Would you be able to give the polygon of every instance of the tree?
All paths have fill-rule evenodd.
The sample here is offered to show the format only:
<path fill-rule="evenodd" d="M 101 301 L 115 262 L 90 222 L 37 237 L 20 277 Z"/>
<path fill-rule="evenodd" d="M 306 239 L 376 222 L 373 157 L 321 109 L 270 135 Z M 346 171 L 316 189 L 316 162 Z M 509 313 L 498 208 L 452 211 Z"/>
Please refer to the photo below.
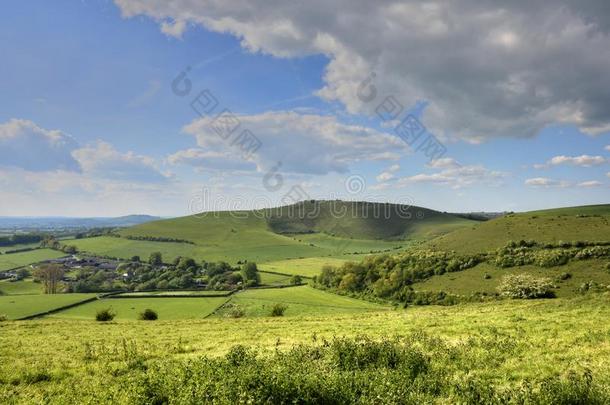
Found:
<path fill-rule="evenodd" d="M 149 259 L 149 263 L 154 266 L 158 266 L 163 264 L 161 252 L 154 252 L 150 254 Z"/>
<path fill-rule="evenodd" d="M 42 265 L 35 270 L 34 275 L 36 278 L 42 281 L 44 288 L 44 294 L 57 294 L 59 284 L 64 274 L 64 270 L 62 266 L 58 265 Z"/>
<path fill-rule="evenodd" d="M 132 262 L 140 262 L 141 258 L 140 260 L 140 256 L 136 255 L 134 256 L 132 256 L 131 259 Z"/>
<path fill-rule="evenodd" d="M 252 262 L 248 262 L 243 265 L 241 271 L 242 277 L 246 282 L 251 281 L 254 285 L 258 285 L 260 282 L 260 277 L 256 263 Z"/>
<path fill-rule="evenodd" d="M 293 285 L 300 285 L 303 281 L 302 282 L 302 277 L 299 275 L 293 275 L 290 280 L 290 283 Z"/>
<path fill-rule="evenodd" d="M 185 257 L 181 257 L 177 265 L 178 270 L 185 271 L 191 268 L 196 268 L 197 266 L 196 261 L 191 258 Z"/>

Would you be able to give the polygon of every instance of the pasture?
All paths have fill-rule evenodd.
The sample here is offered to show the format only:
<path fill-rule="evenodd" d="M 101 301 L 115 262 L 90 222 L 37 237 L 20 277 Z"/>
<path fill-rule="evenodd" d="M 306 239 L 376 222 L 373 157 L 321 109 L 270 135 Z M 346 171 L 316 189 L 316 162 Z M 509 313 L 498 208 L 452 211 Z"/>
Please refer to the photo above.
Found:
<path fill-rule="evenodd" d="M 45 260 L 66 256 L 65 253 L 49 249 L 37 249 L 31 251 L 0 255 L 0 272 L 25 266 L 32 263 L 36 263 Z"/>
<path fill-rule="evenodd" d="M 43 294 L 43 289 L 41 284 L 33 281 L 31 278 L 28 278 L 23 280 L 18 281 L 0 280 L 0 295 L 12 295 L 35 294 Z"/>
<path fill-rule="evenodd" d="M 252 289 L 234 294 L 230 299 L 229 304 L 237 306 L 243 310 L 245 317 L 265 317 L 270 316 L 270 311 L 274 304 L 283 304 L 288 305 L 284 316 L 295 317 L 338 314 L 343 313 L 353 313 L 388 310 L 390 307 L 348 297 L 341 296 L 329 293 L 306 286 L 295 287 L 267 289 Z M 227 316 L 231 306 L 225 306 L 219 310 L 217 316 Z"/>
<path fill-rule="evenodd" d="M 202 319 L 210 314 L 218 307 L 227 301 L 228 297 L 164 297 L 162 298 L 111 298 L 101 299 L 91 302 L 56 313 L 49 316 L 50 318 L 84 320 L 93 320 L 98 310 L 110 308 L 116 313 L 115 320 L 119 321 L 126 320 L 137 320 L 139 314 L 146 309 L 154 309 L 158 314 L 160 320 L 177 320 Z"/>
<path fill-rule="evenodd" d="M 16 319 L 37 314 L 76 303 L 95 296 L 95 294 L 56 294 L 54 295 L 10 295 L 0 296 L 0 314 L 6 315 L 10 319 Z"/>

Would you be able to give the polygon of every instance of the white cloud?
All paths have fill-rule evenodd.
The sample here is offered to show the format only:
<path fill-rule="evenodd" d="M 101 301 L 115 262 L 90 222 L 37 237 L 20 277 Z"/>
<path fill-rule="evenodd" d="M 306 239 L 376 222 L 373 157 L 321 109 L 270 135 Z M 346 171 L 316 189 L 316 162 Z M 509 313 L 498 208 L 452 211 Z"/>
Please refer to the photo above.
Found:
<path fill-rule="evenodd" d="M 147 183 L 163 182 L 167 181 L 169 176 L 165 175 L 156 167 L 155 160 L 149 157 L 136 154 L 132 152 L 123 153 L 118 151 L 110 144 L 99 140 L 96 144 L 87 146 L 76 150 L 72 153 L 74 157 L 80 164 L 86 174 L 91 176 L 108 179 Z"/>
<path fill-rule="evenodd" d="M 600 156 L 581 155 L 573 157 L 567 156 L 556 156 L 549 160 L 548 164 L 553 165 L 569 164 L 575 166 L 588 167 L 600 165 L 606 163 L 607 161 L 604 157 Z"/>
<path fill-rule="evenodd" d="M 390 180 L 394 178 L 397 171 L 400 170 L 400 165 L 396 164 L 394 164 L 387 168 L 381 173 L 377 176 L 376 175 L 376 180 L 381 183 L 381 182 L 385 182 Z"/>
<path fill-rule="evenodd" d="M 313 0 L 306 2 L 276 2 L 271 6 L 267 1 L 163 0 L 114 0 L 125 17 L 147 15 L 159 22 L 163 31 L 171 35 L 181 35 L 188 23 L 199 24 L 212 31 L 228 33 L 239 38 L 244 49 L 284 57 L 323 54 L 330 59 L 324 75 L 325 84 L 318 94 L 328 100 L 339 100 L 352 113 L 371 113 L 386 95 L 395 95 L 404 106 L 411 106 L 421 99 L 431 101 L 424 117 L 426 126 L 438 135 L 480 141 L 491 136 L 531 137 L 550 124 L 572 124 L 591 135 L 610 131 L 610 96 L 606 90 L 610 87 L 610 53 L 610 22 L 604 0 L 581 2 L 570 0 L 502 3 L 467 0 L 441 0 L 431 3 L 412 0 L 388 0 L 368 2 Z M 358 96 L 362 81 L 373 70 L 376 74 L 374 82 L 378 98 L 368 103 Z"/>
<path fill-rule="evenodd" d="M 594 187 L 598 187 L 603 185 L 603 183 L 599 181 L 593 180 L 589 180 L 591 181 L 584 181 L 577 184 L 577 187 L 584 187 L 589 188 Z"/>
<path fill-rule="evenodd" d="M 606 145 L 604 149 L 607 151 L 610 151 L 610 145 Z"/>
<path fill-rule="evenodd" d="M 571 186 L 570 182 L 542 177 L 538 177 L 536 178 L 525 179 L 525 185 L 536 187 L 545 187 L 543 188 L 556 187 L 563 188 Z"/>
<path fill-rule="evenodd" d="M 175 165 L 180 164 L 189 165 L 194 167 L 223 170 L 253 170 L 257 167 L 251 162 L 240 159 L 236 159 L 235 155 L 226 151 L 206 151 L 202 149 L 194 148 L 180 151 L 173 154 L 168 157 L 168 163 Z"/>
<path fill-rule="evenodd" d="M 40 127 L 31 121 L 19 119 L 12 119 L 0 125 L 0 166 L 17 167 L 36 172 L 54 170 L 80 171 L 80 167 L 77 161 L 72 157 L 71 152 L 77 148 L 78 144 L 73 138 L 59 130 L 48 130 Z"/>
<path fill-rule="evenodd" d="M 239 128 L 225 141 L 215 130 L 215 118 L 205 117 L 194 121 L 183 129 L 186 133 L 196 137 L 200 152 L 180 152 L 169 159 L 175 163 L 185 163 L 204 167 L 221 168 L 220 162 L 211 160 L 212 152 L 218 156 L 226 156 L 226 169 L 241 165 L 238 161 L 243 158 L 237 145 L 231 146 L 238 133 L 246 128 L 262 142 L 260 148 L 246 159 L 254 165 L 258 171 L 265 172 L 279 165 L 281 172 L 287 173 L 326 174 L 331 172 L 346 173 L 350 164 L 361 161 L 372 160 L 396 160 L 408 150 L 408 146 L 397 137 L 362 126 L 342 124 L 336 117 L 310 114 L 300 114 L 293 112 L 275 111 L 254 115 L 239 115 Z"/>

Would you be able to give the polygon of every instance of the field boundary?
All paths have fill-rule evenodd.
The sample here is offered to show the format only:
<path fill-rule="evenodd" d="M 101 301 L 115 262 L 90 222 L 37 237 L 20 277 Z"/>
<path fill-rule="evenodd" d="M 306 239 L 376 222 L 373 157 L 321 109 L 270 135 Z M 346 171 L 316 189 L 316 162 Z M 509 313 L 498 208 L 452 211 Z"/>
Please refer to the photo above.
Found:
<path fill-rule="evenodd" d="M 313 279 L 313 277 L 301 275 L 302 274 L 288 274 L 274 271 L 262 270 L 259 269 L 258 272 L 261 273 L 266 273 L 270 274 L 279 275 L 290 277 L 297 275 L 303 278 L 312 279 Z"/>

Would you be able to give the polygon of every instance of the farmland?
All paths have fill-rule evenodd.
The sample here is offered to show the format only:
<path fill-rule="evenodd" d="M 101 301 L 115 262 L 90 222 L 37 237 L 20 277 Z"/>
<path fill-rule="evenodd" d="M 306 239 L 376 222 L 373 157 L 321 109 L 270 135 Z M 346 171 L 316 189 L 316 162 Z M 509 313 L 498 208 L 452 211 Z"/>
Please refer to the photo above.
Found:
<path fill-rule="evenodd" d="M 97 300 L 86 304 L 75 307 L 50 315 L 51 318 L 66 319 L 76 319 L 93 320 L 98 310 L 110 308 L 116 315 L 115 319 L 118 321 L 125 320 L 136 320 L 140 312 L 148 308 L 153 309 L 157 312 L 160 320 L 195 319 L 202 319 L 212 313 L 216 308 L 224 303 L 228 299 L 225 297 L 186 298 L 172 297 L 165 297 L 163 298 L 117 298 Z"/>
<path fill-rule="evenodd" d="M 41 261 L 65 256 L 64 253 L 55 251 L 50 249 L 37 249 L 31 251 L 0 255 L 0 271 L 8 270 L 24 266 Z"/>
<path fill-rule="evenodd" d="M 58 294 L 56 295 L 14 295 L 0 296 L 0 313 L 5 315 L 10 319 L 15 319 L 33 315 L 76 303 L 95 296 L 95 294 Z"/>

